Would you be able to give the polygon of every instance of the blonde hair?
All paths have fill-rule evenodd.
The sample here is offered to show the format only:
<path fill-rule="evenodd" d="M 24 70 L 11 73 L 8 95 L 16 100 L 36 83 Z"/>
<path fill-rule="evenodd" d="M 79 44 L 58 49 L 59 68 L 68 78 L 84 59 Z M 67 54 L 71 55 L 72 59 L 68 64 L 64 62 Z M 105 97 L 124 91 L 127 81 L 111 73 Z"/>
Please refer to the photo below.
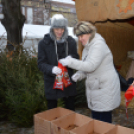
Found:
<path fill-rule="evenodd" d="M 92 24 L 89 22 L 85 21 L 81 21 L 77 23 L 74 27 L 73 31 L 74 33 L 77 37 L 83 34 L 90 34 L 88 33 L 92 34 L 93 38 L 96 32 L 96 27 Z"/>

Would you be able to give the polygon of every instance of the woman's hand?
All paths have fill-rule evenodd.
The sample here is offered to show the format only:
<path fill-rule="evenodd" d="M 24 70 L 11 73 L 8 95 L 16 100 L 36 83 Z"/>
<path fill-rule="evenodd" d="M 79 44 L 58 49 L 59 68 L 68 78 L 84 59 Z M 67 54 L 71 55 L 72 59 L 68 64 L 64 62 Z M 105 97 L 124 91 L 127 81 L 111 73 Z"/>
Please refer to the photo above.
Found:
<path fill-rule="evenodd" d="M 71 77 L 74 82 L 77 82 L 79 80 L 80 76 L 80 74 L 76 73 L 73 75 L 71 76 L 73 77 Z"/>
<path fill-rule="evenodd" d="M 64 66 L 68 66 L 69 60 L 71 57 L 72 56 L 67 56 L 67 57 L 59 60 L 60 63 Z"/>

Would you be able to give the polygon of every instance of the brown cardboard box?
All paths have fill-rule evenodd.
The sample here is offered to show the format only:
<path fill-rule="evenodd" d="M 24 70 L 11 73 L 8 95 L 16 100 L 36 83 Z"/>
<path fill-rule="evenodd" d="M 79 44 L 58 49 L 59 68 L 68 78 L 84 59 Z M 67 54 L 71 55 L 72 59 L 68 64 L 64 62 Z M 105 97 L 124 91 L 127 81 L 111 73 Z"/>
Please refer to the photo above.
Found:
<path fill-rule="evenodd" d="M 96 120 L 92 120 L 94 121 L 91 121 L 81 127 L 78 128 L 74 130 L 70 131 L 70 134 L 104 134 L 110 130 L 116 127 L 115 126 L 115 125 L 108 123 Z"/>
<path fill-rule="evenodd" d="M 115 128 L 106 133 L 107 134 L 134 134 L 134 129 L 132 129 L 120 126 L 116 126 Z"/>
<path fill-rule="evenodd" d="M 51 130 L 50 124 L 51 126 L 51 121 L 58 119 L 63 116 L 64 116 L 74 113 L 73 111 L 66 109 L 58 107 L 59 108 L 56 108 L 42 112 L 34 115 L 34 134 L 51 134 L 50 131 L 51 133 L 50 128 Z"/>
<path fill-rule="evenodd" d="M 77 129 L 77 128 L 82 126 L 87 123 L 93 120 L 93 119 L 83 115 L 76 113 L 75 113 L 62 117 L 61 118 L 54 121 L 52 121 L 51 126 L 51 134 L 70 134 L 70 130 Z M 85 133 L 80 133 L 83 134 Z"/>

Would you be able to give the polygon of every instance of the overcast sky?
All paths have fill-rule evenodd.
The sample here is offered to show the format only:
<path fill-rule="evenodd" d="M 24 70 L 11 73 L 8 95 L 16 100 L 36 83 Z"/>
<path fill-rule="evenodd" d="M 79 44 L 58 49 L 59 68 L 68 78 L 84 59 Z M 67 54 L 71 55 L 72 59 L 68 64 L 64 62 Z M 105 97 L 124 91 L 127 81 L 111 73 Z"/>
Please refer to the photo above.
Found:
<path fill-rule="evenodd" d="M 75 4 L 75 2 L 71 0 L 51 0 L 53 1 L 57 1 L 65 3 Z"/>

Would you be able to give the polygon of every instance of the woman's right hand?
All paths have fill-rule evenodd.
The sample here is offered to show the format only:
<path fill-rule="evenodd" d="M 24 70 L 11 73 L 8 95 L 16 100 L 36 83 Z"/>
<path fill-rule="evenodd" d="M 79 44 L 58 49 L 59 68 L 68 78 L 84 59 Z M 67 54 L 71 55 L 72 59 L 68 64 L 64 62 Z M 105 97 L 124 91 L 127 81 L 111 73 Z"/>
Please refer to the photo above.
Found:
<path fill-rule="evenodd" d="M 71 76 L 73 77 L 71 77 L 74 82 L 77 82 L 79 80 L 80 76 L 80 74 L 76 73 L 73 75 Z"/>

